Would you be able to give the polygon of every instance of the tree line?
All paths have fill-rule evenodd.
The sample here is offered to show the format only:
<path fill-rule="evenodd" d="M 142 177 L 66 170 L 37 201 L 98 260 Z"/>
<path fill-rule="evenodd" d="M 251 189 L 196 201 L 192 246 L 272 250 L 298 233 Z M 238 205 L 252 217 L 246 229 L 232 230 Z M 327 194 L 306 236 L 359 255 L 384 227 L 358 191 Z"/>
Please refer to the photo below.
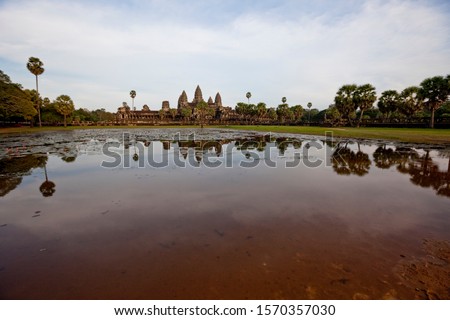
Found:
<path fill-rule="evenodd" d="M 430 128 L 434 127 L 436 111 L 446 106 L 446 111 L 450 111 L 448 103 L 448 99 L 450 94 L 450 75 L 445 76 L 437 76 L 423 80 L 419 86 L 411 86 L 398 93 L 396 90 L 387 90 L 381 93 L 377 104 L 378 110 L 384 119 L 410 119 L 420 114 L 423 116 L 429 116 L 430 120 Z M 374 104 L 377 99 L 376 90 L 374 86 L 370 84 L 359 85 L 353 84 L 348 84 L 342 86 L 337 92 L 334 100 L 334 104 L 329 107 L 329 116 L 334 119 L 344 119 L 351 125 L 359 126 L 362 120 L 365 112 L 374 109 Z M 356 117 L 358 120 L 354 123 Z M 357 118 L 357 111 L 359 115 Z"/>
<path fill-rule="evenodd" d="M 308 111 L 300 104 L 289 106 L 286 97 L 282 97 L 281 102 L 277 107 L 268 107 L 263 101 L 256 104 L 250 104 L 251 92 L 246 92 L 247 103 L 239 102 L 235 105 L 234 113 L 241 123 L 257 123 L 300 124 L 323 123 L 335 126 L 349 125 L 354 126 L 360 126 L 364 119 L 378 119 L 389 122 L 403 122 L 418 118 L 430 118 L 430 128 L 434 128 L 435 117 L 450 116 L 450 104 L 448 100 L 450 93 L 450 75 L 428 78 L 422 81 L 419 86 L 410 86 L 399 92 L 395 90 L 386 90 L 377 98 L 376 88 L 371 84 L 358 85 L 354 84 L 346 84 L 339 88 L 332 104 L 326 110 L 311 109 L 313 103 L 307 102 Z M 36 121 L 40 127 L 42 123 L 53 125 L 63 122 L 65 127 L 68 121 L 77 123 L 90 122 L 115 121 L 115 114 L 102 109 L 98 109 L 93 111 L 83 108 L 76 110 L 73 102 L 69 95 L 62 94 L 52 101 L 47 97 L 42 98 L 39 93 L 39 86 L 38 77 L 45 72 L 42 61 L 35 57 L 29 57 L 26 67 L 36 78 L 36 89 L 25 89 L 19 84 L 12 82 L 8 75 L 0 70 L 0 123 L 29 121 L 32 126 Z M 185 121 L 193 117 L 200 120 L 201 126 L 208 119 L 220 116 L 210 109 L 206 102 L 201 102 L 195 109 L 185 108 L 181 110 L 171 109 L 167 112 L 161 109 L 159 113 L 161 121 L 167 116 L 171 116 L 173 120 L 178 116 Z M 134 103 L 137 91 L 133 90 L 129 93 L 132 100 L 132 109 L 135 110 Z"/>
<path fill-rule="evenodd" d="M 44 123 L 50 125 L 54 125 L 62 123 L 66 126 L 68 122 L 87 122 L 110 121 L 114 120 L 114 114 L 102 109 L 91 111 L 82 108 L 75 110 L 74 102 L 68 95 L 62 94 L 52 100 L 47 97 L 42 98 L 39 92 L 39 87 L 38 76 L 44 73 L 43 62 L 38 58 L 34 57 L 30 57 L 27 63 L 26 68 L 36 77 L 36 89 L 24 89 L 21 84 L 12 82 L 9 76 L 0 69 L 0 123 L 9 124 L 7 123 L 29 122 L 32 127 L 35 123 L 40 126 Z"/>
<path fill-rule="evenodd" d="M 285 96 L 281 98 L 281 103 L 276 108 L 272 107 L 267 107 L 266 103 L 262 102 L 255 104 L 250 103 L 251 92 L 246 92 L 247 103 L 242 102 L 238 102 L 235 107 L 235 111 L 244 122 L 266 122 L 293 123 L 299 124 L 303 122 L 311 120 L 311 112 L 305 113 L 305 110 L 302 105 L 298 104 L 290 107 Z M 310 110 L 312 104 L 310 101 L 307 105 Z M 320 111 L 316 110 L 316 114 Z"/>
<path fill-rule="evenodd" d="M 256 104 L 250 104 L 251 92 L 246 92 L 247 103 L 239 102 L 234 109 L 244 122 L 260 122 L 264 120 L 275 121 L 279 123 L 298 124 L 313 123 L 323 123 L 335 126 L 351 125 L 359 127 L 363 120 L 372 120 L 379 119 L 383 121 L 398 122 L 411 121 L 416 118 L 430 118 L 430 128 L 434 127 L 436 114 L 440 117 L 450 117 L 450 104 L 448 100 L 450 93 L 450 75 L 445 76 L 437 76 L 423 80 L 419 86 L 409 86 L 399 93 L 395 90 L 387 90 L 381 93 L 381 97 L 377 97 L 376 88 L 371 84 L 358 85 L 354 84 L 346 84 L 339 88 L 334 99 L 334 103 L 324 110 L 311 109 L 311 102 L 307 103 L 308 112 L 300 105 L 288 106 L 286 97 L 283 97 L 277 108 L 268 108 L 264 102 Z M 374 105 L 378 98 L 378 104 Z"/>

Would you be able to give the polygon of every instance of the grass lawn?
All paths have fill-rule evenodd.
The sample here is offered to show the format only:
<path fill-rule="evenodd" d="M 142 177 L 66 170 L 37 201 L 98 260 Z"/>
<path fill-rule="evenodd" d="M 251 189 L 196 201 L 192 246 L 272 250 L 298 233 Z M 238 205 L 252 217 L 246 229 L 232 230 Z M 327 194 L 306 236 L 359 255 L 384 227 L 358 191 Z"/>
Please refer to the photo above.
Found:
<path fill-rule="evenodd" d="M 389 140 L 394 140 L 406 142 L 442 144 L 450 144 L 450 129 L 433 129 L 411 128 L 350 128 L 346 127 L 336 128 L 314 127 L 302 126 L 260 126 L 254 125 L 252 126 L 223 126 L 223 128 L 269 132 L 291 133 L 323 136 L 327 132 L 331 131 L 335 137 L 356 138 L 378 139 Z"/>
<path fill-rule="evenodd" d="M 433 129 L 411 128 L 349 128 L 345 127 L 339 128 L 310 127 L 306 126 L 275 126 L 241 125 L 231 125 L 229 126 L 209 126 L 209 128 L 221 128 L 241 130 L 249 130 L 265 132 L 293 133 L 297 134 L 316 135 L 325 135 L 325 132 L 331 131 L 335 137 L 358 138 L 392 140 L 417 143 L 444 144 L 450 144 L 450 129 Z M 25 127 L 9 128 L 0 128 L 0 134 L 5 133 L 22 133 L 52 131 L 62 131 L 82 129 L 124 129 L 147 128 L 151 129 L 162 128 L 197 128 L 200 126 L 106 126 L 72 126 L 67 128 L 61 127 L 44 127 L 40 128 L 36 127 L 32 128 Z"/>

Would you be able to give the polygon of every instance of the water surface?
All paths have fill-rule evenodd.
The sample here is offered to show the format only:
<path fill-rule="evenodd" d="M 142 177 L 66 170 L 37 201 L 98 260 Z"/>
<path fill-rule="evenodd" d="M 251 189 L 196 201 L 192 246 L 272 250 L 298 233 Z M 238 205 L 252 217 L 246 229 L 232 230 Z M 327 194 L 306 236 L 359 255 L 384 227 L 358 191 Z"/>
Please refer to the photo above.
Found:
<path fill-rule="evenodd" d="M 0 149 L 0 298 L 7 299 L 350 299 L 408 299 L 449 298 L 450 184 L 450 153 L 447 149 L 374 141 L 325 141 L 321 138 L 291 135 L 274 135 L 226 130 L 119 130 L 115 129 L 1 137 Z M 110 168 L 104 166 L 117 160 L 110 153 L 120 158 L 120 165 Z M 161 164 L 167 159 L 167 165 L 150 165 L 148 158 Z M 104 145 L 107 141 L 109 155 L 104 154 Z"/>

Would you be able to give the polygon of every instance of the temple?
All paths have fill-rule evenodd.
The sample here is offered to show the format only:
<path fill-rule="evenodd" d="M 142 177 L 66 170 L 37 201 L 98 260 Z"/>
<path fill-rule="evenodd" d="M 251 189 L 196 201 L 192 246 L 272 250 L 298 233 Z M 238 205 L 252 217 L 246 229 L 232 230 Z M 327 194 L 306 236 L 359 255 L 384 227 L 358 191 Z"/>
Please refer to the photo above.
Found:
<path fill-rule="evenodd" d="M 116 124 L 149 124 L 156 123 L 159 118 L 159 111 L 151 111 L 147 105 L 143 105 L 142 110 L 132 110 L 125 101 L 122 106 L 118 108 L 116 115 Z"/>
<path fill-rule="evenodd" d="M 188 98 L 186 92 L 183 90 L 178 100 L 178 109 L 186 108 L 187 107 L 192 108 L 192 109 L 196 107 L 198 103 L 205 101 L 203 98 L 202 90 L 201 90 L 200 86 L 197 86 L 194 95 L 192 102 L 188 102 Z M 211 95 L 209 98 L 207 102 L 209 107 L 211 108 L 218 109 L 223 108 L 221 96 L 219 92 L 215 95 L 215 100 L 213 101 Z"/>
<path fill-rule="evenodd" d="M 177 109 L 171 109 L 170 106 L 169 101 L 163 101 L 161 109 L 158 111 L 151 111 L 147 105 L 143 106 L 142 110 L 132 110 L 124 101 L 123 106 L 119 107 L 116 116 L 116 122 L 120 124 L 157 124 L 162 122 L 187 121 L 195 121 L 198 116 L 196 109 L 199 102 L 206 102 L 212 111 L 209 120 L 215 120 L 219 121 L 229 119 L 234 113 L 231 107 L 224 107 L 222 103 L 222 99 L 219 92 L 217 92 L 214 101 L 210 95 L 207 101 L 204 100 L 202 91 L 199 85 L 195 89 L 194 97 L 190 103 L 185 90 L 183 90 L 178 99 Z M 186 117 L 186 112 L 183 112 L 183 109 L 190 109 L 190 113 Z"/>

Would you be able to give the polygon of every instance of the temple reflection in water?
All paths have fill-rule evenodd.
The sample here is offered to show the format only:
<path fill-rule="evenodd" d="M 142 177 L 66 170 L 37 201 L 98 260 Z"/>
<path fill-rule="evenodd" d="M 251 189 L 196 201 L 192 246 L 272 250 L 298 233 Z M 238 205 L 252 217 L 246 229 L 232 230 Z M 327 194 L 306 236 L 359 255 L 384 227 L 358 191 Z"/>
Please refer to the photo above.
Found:
<path fill-rule="evenodd" d="M 425 188 L 432 188 L 438 195 L 450 197 L 450 151 L 433 151 L 429 149 L 417 149 L 410 147 L 396 147 L 381 143 L 373 152 L 364 152 L 367 146 L 357 141 L 345 141 L 333 144 L 328 141 L 322 141 L 322 146 L 327 146 L 333 150 L 330 161 L 333 171 L 339 175 L 348 176 L 352 175 L 362 177 L 370 173 L 372 166 L 384 170 L 395 168 L 398 173 L 410 175 L 410 183 Z M 241 153 L 247 158 L 260 154 L 262 159 L 273 149 L 278 150 L 278 156 L 283 157 L 288 149 L 293 152 L 306 151 L 310 147 L 311 141 L 302 140 L 290 137 L 275 137 L 269 134 L 237 139 L 205 140 L 171 140 L 151 141 L 144 137 L 135 137 L 123 143 L 124 150 L 133 150 L 131 158 L 135 161 L 143 160 L 141 152 L 149 148 L 156 143 L 160 143 L 163 150 L 167 152 L 171 151 L 186 161 L 190 157 L 197 165 L 212 157 L 223 157 L 225 152 L 229 151 Z M 0 160 L 0 196 L 4 196 L 13 190 L 22 183 L 23 177 L 29 175 L 37 168 L 43 169 L 42 175 L 44 180 L 39 188 L 43 196 L 47 197 L 55 194 L 55 183 L 49 180 L 47 170 L 48 156 L 57 156 L 66 163 L 74 162 L 79 154 L 86 150 L 86 146 L 76 146 L 72 144 L 47 155 L 37 154 L 31 154 L 5 157 Z M 90 149 L 92 154 L 101 154 L 101 144 L 96 143 L 94 149 L 91 142 Z M 446 169 L 442 167 L 442 159 L 448 159 Z M 433 158 L 438 158 L 441 162 L 440 167 Z"/>

